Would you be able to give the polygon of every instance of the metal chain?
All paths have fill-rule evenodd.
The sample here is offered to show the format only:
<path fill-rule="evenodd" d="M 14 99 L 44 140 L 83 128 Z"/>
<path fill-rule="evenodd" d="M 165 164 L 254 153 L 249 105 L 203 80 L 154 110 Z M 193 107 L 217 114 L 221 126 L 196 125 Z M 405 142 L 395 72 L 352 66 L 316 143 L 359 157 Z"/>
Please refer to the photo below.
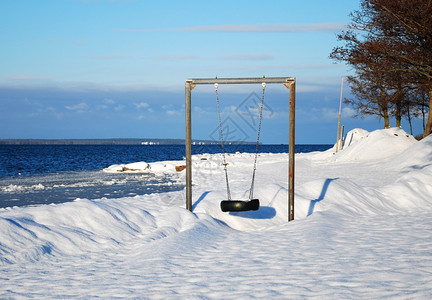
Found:
<path fill-rule="evenodd" d="M 223 159 L 223 163 L 225 174 L 227 193 L 227 199 L 231 201 L 231 194 L 229 184 L 228 174 L 227 167 L 225 151 L 223 135 L 222 121 L 221 120 L 220 104 L 218 92 L 218 83 L 215 83 L 214 87 L 215 87 L 216 98 L 217 102 L 218 117 L 219 123 L 219 131 L 221 143 Z M 263 112 L 265 90 L 266 84 L 262 82 L 262 93 L 260 109 L 259 123 L 257 135 L 256 149 L 255 153 L 253 171 L 251 186 L 250 190 L 249 199 L 251 200 L 253 199 L 253 195 L 255 178 L 257 163 L 260 136 Z"/>
<path fill-rule="evenodd" d="M 231 195 L 230 191 L 228 175 L 226 159 L 224 143 L 223 135 L 223 131 L 221 118 L 220 105 L 219 97 L 218 92 L 218 82 L 214 84 L 215 89 L 217 104 L 218 115 L 219 123 L 219 131 L 221 143 L 223 159 L 223 163 L 225 174 L 226 183 L 227 195 L 227 200 L 231 200 Z"/>
<path fill-rule="evenodd" d="M 257 137 L 256 148 L 253 171 L 252 179 L 250 191 L 249 198 L 251 201 L 253 199 L 253 195 L 255 178 L 257 163 L 258 152 L 260 136 L 262 119 L 263 114 L 264 100 L 265 90 L 266 84 L 264 81 L 262 84 L 262 93 L 260 111 L 259 123 Z"/>

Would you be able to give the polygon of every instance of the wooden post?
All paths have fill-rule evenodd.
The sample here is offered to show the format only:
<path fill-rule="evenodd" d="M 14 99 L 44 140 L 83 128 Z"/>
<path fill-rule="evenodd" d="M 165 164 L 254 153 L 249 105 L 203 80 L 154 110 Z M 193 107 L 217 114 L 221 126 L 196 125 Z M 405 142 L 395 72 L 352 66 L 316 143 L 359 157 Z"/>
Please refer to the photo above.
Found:
<path fill-rule="evenodd" d="M 340 142 L 339 150 L 342 150 L 344 138 L 344 125 L 341 125 L 341 129 Z"/>
<path fill-rule="evenodd" d="M 337 136 L 336 151 L 337 153 L 339 149 L 340 139 L 340 135 L 341 117 L 341 110 L 343 94 L 343 87 L 344 77 L 342 77 L 341 85 L 340 100 L 339 110 L 338 121 Z"/>
<path fill-rule="evenodd" d="M 192 137 L 191 130 L 191 82 L 186 80 L 185 89 L 185 115 L 186 135 L 185 139 L 186 155 L 186 209 L 192 212 L 192 174 L 191 153 L 192 155 L 191 146 Z"/>
<path fill-rule="evenodd" d="M 294 220 L 294 180 L 295 170 L 294 166 L 295 160 L 295 80 L 290 85 L 289 113 L 289 174 L 288 185 L 289 189 L 288 204 L 288 221 Z"/>

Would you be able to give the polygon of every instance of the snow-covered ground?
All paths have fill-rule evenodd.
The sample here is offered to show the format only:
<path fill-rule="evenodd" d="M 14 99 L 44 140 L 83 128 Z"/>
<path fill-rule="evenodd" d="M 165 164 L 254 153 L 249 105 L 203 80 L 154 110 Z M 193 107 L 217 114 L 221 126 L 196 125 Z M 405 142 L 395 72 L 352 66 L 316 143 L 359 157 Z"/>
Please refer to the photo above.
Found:
<path fill-rule="evenodd" d="M 221 155 L 198 155 L 193 157 L 193 214 L 184 208 L 184 191 L 154 194 L 129 198 L 92 200 L 78 199 L 70 203 L 0 209 L 0 298 L 148 298 L 152 299 L 201 298 L 227 299 L 232 298 L 283 298 L 368 299 L 385 298 L 408 299 L 431 299 L 432 293 L 432 136 L 419 142 L 399 128 L 369 132 L 357 129 L 350 132 L 343 150 L 334 155 L 333 150 L 296 155 L 295 221 L 287 223 L 287 183 L 288 171 L 287 154 L 260 154 L 254 193 L 261 203 L 259 211 L 236 213 L 222 213 L 218 203 L 226 197 Z M 227 156 L 232 195 L 234 199 L 247 197 L 252 173 L 253 155 L 241 153 Z M 175 167 L 185 163 L 180 161 L 153 164 L 137 163 L 127 169 L 122 166 L 110 166 L 105 172 L 164 172 L 183 180 L 184 171 L 176 172 Z"/>

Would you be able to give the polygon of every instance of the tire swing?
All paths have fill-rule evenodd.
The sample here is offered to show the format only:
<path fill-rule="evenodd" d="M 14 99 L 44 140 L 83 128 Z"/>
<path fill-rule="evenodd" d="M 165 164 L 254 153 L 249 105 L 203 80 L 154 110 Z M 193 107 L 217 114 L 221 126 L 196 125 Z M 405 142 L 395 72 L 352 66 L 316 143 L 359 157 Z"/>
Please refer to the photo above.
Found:
<path fill-rule="evenodd" d="M 266 84 L 262 82 L 262 93 L 260 109 L 259 122 L 257 137 L 256 148 L 254 160 L 252 179 L 251 184 L 249 196 L 248 200 L 232 200 L 230 191 L 226 159 L 224 143 L 221 117 L 220 108 L 220 104 L 218 92 L 218 83 L 215 83 L 214 88 L 215 86 L 219 124 L 219 131 L 222 150 L 223 159 L 223 163 L 225 175 L 227 195 L 227 200 L 221 200 L 220 207 L 223 212 L 238 212 L 245 211 L 258 210 L 260 206 L 259 199 L 254 199 L 253 195 L 255 176 L 257 163 L 258 151 L 262 119 L 264 103 L 264 97 Z"/>

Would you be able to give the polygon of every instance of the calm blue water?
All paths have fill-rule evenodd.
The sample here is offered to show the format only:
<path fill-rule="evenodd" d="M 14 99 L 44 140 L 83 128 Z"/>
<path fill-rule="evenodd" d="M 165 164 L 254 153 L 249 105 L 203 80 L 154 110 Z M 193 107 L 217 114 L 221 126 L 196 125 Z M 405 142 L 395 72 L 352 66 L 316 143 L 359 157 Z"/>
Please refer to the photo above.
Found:
<path fill-rule="evenodd" d="M 87 170 L 100 170 L 114 164 L 123 164 L 141 161 L 150 162 L 169 160 L 182 160 L 185 155 L 185 149 L 184 145 L 153 145 L 149 146 L 137 145 L 0 145 L 0 178 L 7 176 L 27 175 L 46 174 L 60 172 Z M 210 145 L 198 146 L 192 146 L 192 154 L 211 153 L 220 153 L 221 149 L 219 145 Z M 281 153 L 288 152 L 288 145 L 260 145 L 259 152 L 264 153 Z M 226 145 L 225 148 L 228 153 L 242 152 L 255 153 L 255 145 L 243 145 Z M 296 145 L 296 153 L 303 152 L 321 151 L 329 149 L 333 145 Z"/>
<path fill-rule="evenodd" d="M 161 192 L 180 190 L 184 188 L 184 183 L 167 176 L 162 177 L 151 174 L 111 174 L 100 171 L 113 164 L 124 164 L 141 161 L 150 162 L 169 160 L 182 160 L 185 155 L 185 145 L 55 145 L 0 145 L 0 207 L 33 205 L 65 202 L 80 198 L 94 199 L 103 198 L 115 198 Z M 259 152 L 264 153 L 288 153 L 288 145 L 260 145 Z M 192 154 L 211 153 L 220 153 L 221 149 L 219 145 L 192 146 Z M 225 145 L 226 152 L 230 153 L 241 152 L 255 153 L 255 145 L 246 145 Z M 295 147 L 297 153 L 302 152 L 323 151 L 329 149 L 333 145 L 299 145 Z"/>

